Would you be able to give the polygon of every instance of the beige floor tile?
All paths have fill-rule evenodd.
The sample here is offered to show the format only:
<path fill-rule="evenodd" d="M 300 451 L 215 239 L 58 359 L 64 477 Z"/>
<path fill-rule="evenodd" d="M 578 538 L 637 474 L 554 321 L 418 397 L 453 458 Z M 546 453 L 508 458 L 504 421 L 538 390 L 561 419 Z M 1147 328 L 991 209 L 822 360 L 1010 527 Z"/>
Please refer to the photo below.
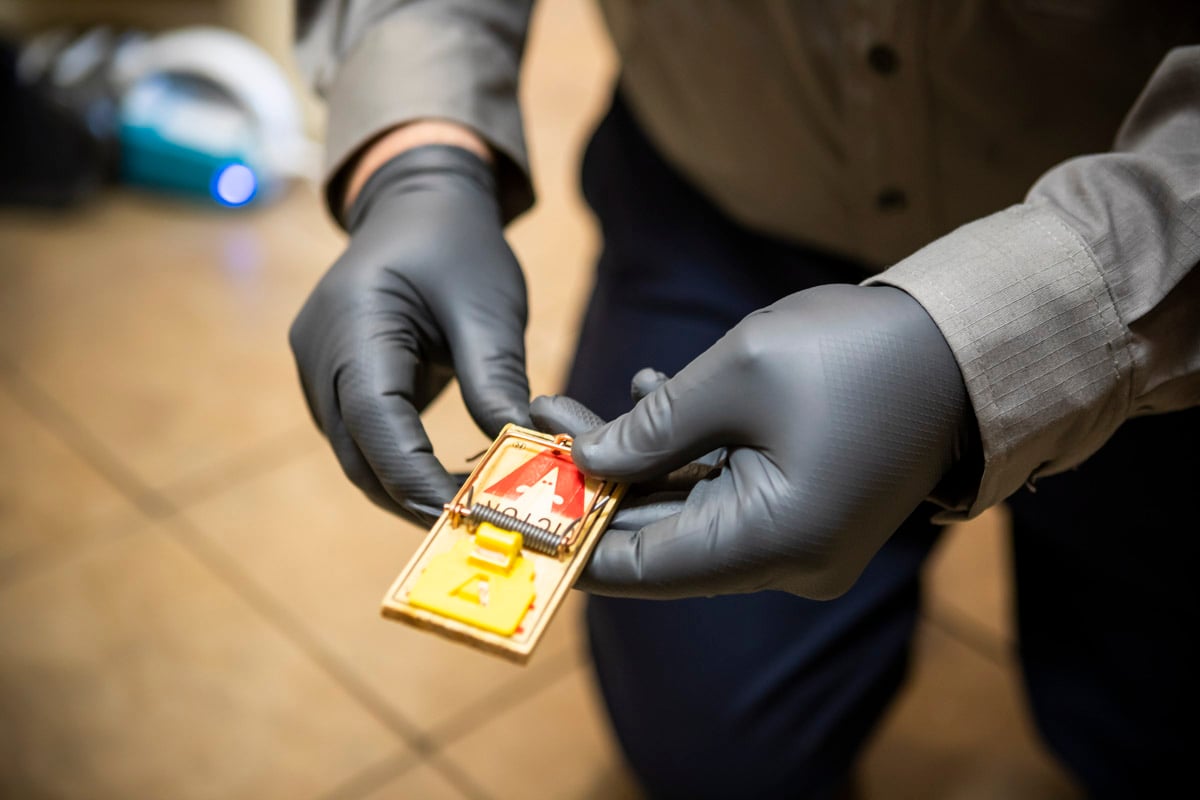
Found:
<path fill-rule="evenodd" d="M 926 569 L 926 607 L 929 614 L 953 626 L 965 623 L 994 640 L 998 644 L 1010 645 L 1015 639 L 1011 609 L 1012 597 L 1012 577 L 1007 510 L 997 506 L 972 520 L 953 527 L 948 530 Z"/>
<path fill-rule="evenodd" d="M 478 726 L 445 748 L 444 756 L 495 798 L 572 800 L 631 800 L 641 797 L 615 746 L 587 668 L 581 665 L 529 699 L 493 719 L 481 719 Z"/>
<path fill-rule="evenodd" d="M 257 211 L 223 212 L 139 194 L 114 194 L 75 214 L 0 213 L 0 354 L 7 354 L 153 488 L 168 487 L 219 468 L 227 459 L 309 423 L 286 342 L 287 329 L 312 285 L 338 254 L 344 240 L 328 219 L 313 188 L 298 187 L 278 205 Z M 529 369 L 534 393 L 557 392 L 572 345 L 595 248 L 596 234 L 577 192 L 578 159 L 584 139 L 607 96 L 613 65 L 595 8 L 582 0 L 561 0 L 538 9 L 524 78 L 533 165 L 542 202 L 511 229 L 512 241 L 528 273 L 530 287 Z"/>
<path fill-rule="evenodd" d="M 18 560 L 43 550 L 76 543 L 133 513 L 133 506 L 104 478 L 18 403 L 4 380 L 0 377 L 0 579 L 16 568 Z"/>
<path fill-rule="evenodd" d="M 864 796 L 873 800 L 924 798 L 932 800 L 1043 800 L 1080 797 L 1077 791 L 1036 739 L 1014 666 L 998 665 L 932 626 L 924 625 L 918 634 L 914 673 L 865 755 L 861 773 Z"/>
<path fill-rule="evenodd" d="M 129 193 L 114 193 L 75 215 L 0 213 L 0 349 L 103 444 L 125 461 L 143 483 L 158 488 L 220 464 L 227 458 L 309 423 L 286 340 L 288 325 L 319 274 L 335 256 L 340 239 L 326 220 L 313 190 L 299 186 L 278 205 L 257 211 L 225 213 Z"/>
<path fill-rule="evenodd" d="M 598 242 L 597 228 L 579 192 L 579 166 L 585 142 L 609 100 L 616 62 L 593 0 L 552 0 L 536 4 L 525 60 L 521 89 L 532 171 L 538 201 L 533 210 L 510 226 L 509 237 L 527 275 L 530 308 L 527 347 L 531 390 L 535 394 L 560 392 L 575 342 L 575 335 L 591 280 Z"/>
<path fill-rule="evenodd" d="M 0 593 L 0 797 L 110 798 L 254 798 L 302 798 L 322 795 L 368 765 L 402 749 L 399 740 L 177 543 L 153 528 L 101 543 Z"/>
<path fill-rule="evenodd" d="M 427 764 L 422 764 L 364 796 L 361 800 L 466 800 L 467 796 L 453 785 L 449 780 L 438 771 Z"/>
<path fill-rule="evenodd" d="M 279 602 L 285 604 L 330 649 L 400 713 L 425 731 L 446 723 L 483 698 L 565 652 L 580 647 L 580 597 L 573 596 L 551 626 L 529 665 L 522 668 L 435 635 L 380 617 L 380 601 L 423 538 L 424 532 L 375 508 L 344 479 L 331 454 L 321 450 L 188 509 L 184 514 L 201 533 L 239 562 L 247 573 Z"/>

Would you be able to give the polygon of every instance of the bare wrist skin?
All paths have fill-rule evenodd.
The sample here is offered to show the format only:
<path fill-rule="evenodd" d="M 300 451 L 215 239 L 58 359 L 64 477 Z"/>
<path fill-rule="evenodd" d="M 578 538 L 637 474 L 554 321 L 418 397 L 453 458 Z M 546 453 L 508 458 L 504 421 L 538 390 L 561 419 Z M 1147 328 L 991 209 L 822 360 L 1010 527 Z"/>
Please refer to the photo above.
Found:
<path fill-rule="evenodd" d="M 471 129 L 453 122 L 429 119 L 410 122 L 392 129 L 375 139 L 360 152 L 351 168 L 341 203 L 343 214 L 350 208 L 366 181 L 377 169 L 396 155 L 419 146 L 437 144 L 457 146 L 472 152 L 490 165 L 494 163 L 494 157 L 488 144 Z"/>

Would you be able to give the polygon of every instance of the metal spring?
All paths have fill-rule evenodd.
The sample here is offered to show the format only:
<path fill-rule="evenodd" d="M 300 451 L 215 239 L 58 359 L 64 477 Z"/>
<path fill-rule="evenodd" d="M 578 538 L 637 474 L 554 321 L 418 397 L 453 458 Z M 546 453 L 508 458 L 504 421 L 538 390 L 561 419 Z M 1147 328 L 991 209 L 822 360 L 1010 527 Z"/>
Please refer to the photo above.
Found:
<path fill-rule="evenodd" d="M 540 527 L 518 519 L 489 506 L 476 503 L 460 512 L 462 516 L 476 523 L 483 522 L 505 530 L 513 531 L 521 534 L 523 538 L 523 546 L 546 555 L 557 556 L 561 553 L 565 543 L 564 537 Z"/>

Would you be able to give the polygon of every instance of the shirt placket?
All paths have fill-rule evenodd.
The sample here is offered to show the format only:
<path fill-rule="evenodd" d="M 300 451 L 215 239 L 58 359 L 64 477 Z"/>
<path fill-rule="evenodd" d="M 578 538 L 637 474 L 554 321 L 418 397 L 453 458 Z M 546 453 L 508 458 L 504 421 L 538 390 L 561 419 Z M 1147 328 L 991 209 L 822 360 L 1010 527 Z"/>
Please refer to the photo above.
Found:
<path fill-rule="evenodd" d="M 855 187 L 849 192 L 854 230 L 865 257 L 885 267 L 931 239 L 932 221 L 927 170 L 927 100 L 923 93 L 920 15 L 927 12 L 924 2 L 864 2 L 857 2 L 846 30 L 847 130 Z"/>

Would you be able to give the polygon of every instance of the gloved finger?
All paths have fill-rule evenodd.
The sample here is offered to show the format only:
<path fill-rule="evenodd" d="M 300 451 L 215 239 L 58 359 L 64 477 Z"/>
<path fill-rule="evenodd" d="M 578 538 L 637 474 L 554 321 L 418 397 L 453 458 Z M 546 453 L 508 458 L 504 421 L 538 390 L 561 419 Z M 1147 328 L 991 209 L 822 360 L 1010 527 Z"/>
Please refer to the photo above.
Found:
<path fill-rule="evenodd" d="M 724 460 L 726 452 L 726 448 L 720 447 L 697 458 L 694 462 L 672 473 L 676 480 L 702 479 L 709 471 L 720 466 Z M 631 397 L 636 402 L 654 391 L 669 379 L 668 375 L 660 371 L 648 367 L 640 370 L 633 378 L 631 388 Z M 694 479 L 692 473 L 697 473 Z"/>
<path fill-rule="evenodd" d="M 576 587 L 592 592 L 612 596 L 671 599 L 753 591 L 763 587 L 750 582 L 764 580 L 763 570 L 752 568 L 758 565 L 757 548 L 747 547 L 746 532 L 762 528 L 760 521 L 769 517 L 765 492 L 742 496 L 737 489 L 739 482 L 730 471 L 697 486 L 679 512 L 634 530 L 612 529 L 603 534 Z M 767 461 L 760 454 L 741 450 L 757 462 Z M 764 468 L 774 469 L 768 462 Z"/>
<path fill-rule="evenodd" d="M 631 382 L 631 397 L 636 402 L 653 392 L 668 380 L 669 376 L 662 372 L 647 366 L 638 371 L 634 376 Z"/>
<path fill-rule="evenodd" d="M 530 416 L 537 429 L 549 434 L 566 434 L 573 437 L 604 425 L 603 419 L 577 400 L 563 395 L 543 395 L 534 399 L 530 405 Z"/>
<path fill-rule="evenodd" d="M 590 474 L 625 482 L 639 481 L 662 475 L 730 441 L 721 441 L 727 433 L 726 417 L 740 408 L 736 396 L 741 390 L 736 380 L 722 373 L 724 358 L 710 350 L 691 363 L 678 375 L 668 380 L 638 402 L 632 410 L 602 427 L 578 436 L 573 447 L 573 456 L 582 469 Z"/>
<path fill-rule="evenodd" d="M 300 368 L 299 378 L 303 395 L 312 420 L 319 430 L 326 432 L 326 421 L 322 412 L 322 406 L 321 399 L 313 389 L 306 373 Z M 332 397 L 333 391 L 331 387 L 328 392 Z M 329 406 L 333 407 L 334 403 L 330 401 Z"/>
<path fill-rule="evenodd" d="M 465 325 L 450 334 L 450 346 L 464 402 L 474 421 L 488 436 L 496 437 L 507 422 L 526 427 L 532 426 L 529 414 L 529 388 L 525 362 L 523 323 L 498 325 L 493 329 L 486 329 L 480 324 Z"/>
<path fill-rule="evenodd" d="M 642 497 L 626 498 L 611 519 L 607 530 L 637 530 L 679 513 L 683 510 L 686 499 L 686 492 L 660 492 Z"/>
<path fill-rule="evenodd" d="M 418 365 L 416 355 L 390 342 L 382 351 L 367 354 L 361 363 L 368 366 L 348 368 L 339 373 L 337 387 L 339 405 L 346 429 L 380 483 L 391 497 L 404 507 L 415 508 L 411 502 L 438 508 L 452 498 L 457 488 L 453 479 L 433 454 L 432 445 L 421 423 L 419 412 L 412 402 L 411 383 Z"/>
<path fill-rule="evenodd" d="M 563 395 L 543 395 L 534 399 L 530 406 L 530 413 L 534 424 L 540 430 L 547 433 L 564 433 L 575 436 L 603 425 L 605 421 L 588 407 L 573 398 Z M 666 374 L 650 368 L 644 368 L 636 373 L 631 383 L 631 395 L 636 402 L 657 388 L 669 378 Z"/>
<path fill-rule="evenodd" d="M 724 464 L 727 458 L 728 449 L 724 447 L 719 447 L 697 458 L 693 463 L 699 467 L 709 470 L 716 470 L 721 468 Z"/>
<path fill-rule="evenodd" d="M 419 413 L 424 411 L 441 393 L 454 377 L 453 369 L 447 365 L 437 364 L 424 360 L 413 381 L 412 405 Z"/>
<path fill-rule="evenodd" d="M 434 505 L 415 501 L 407 498 L 402 504 L 406 514 L 419 517 L 426 527 L 431 527 L 445 510 L 443 505 Z M 451 473 L 451 477 L 457 487 L 461 488 L 462 484 L 470 477 L 470 473 L 460 472 Z"/>
<path fill-rule="evenodd" d="M 432 526 L 444 511 L 444 506 L 436 506 L 411 500 L 405 500 L 402 505 L 406 516 L 411 517 L 427 528 L 431 528 Z"/>
<path fill-rule="evenodd" d="M 618 510 L 609 521 L 609 529 L 622 528 L 628 530 L 636 530 L 680 511 L 689 491 L 697 481 L 710 477 L 712 473 L 711 467 L 694 463 L 679 469 L 662 478 L 630 486 Z M 580 402 L 564 395 L 538 396 L 531 404 L 531 416 L 540 430 L 550 433 L 566 433 L 572 436 L 603 425 L 603 420 Z M 666 380 L 665 375 L 648 371 Z"/>
<path fill-rule="evenodd" d="M 700 482 L 716 477 L 720 472 L 722 468 L 721 464 L 710 465 L 702 459 L 697 459 L 662 476 L 652 478 L 633 484 L 639 494 L 646 494 L 668 492 L 681 492 L 685 494 Z"/>
<path fill-rule="evenodd" d="M 574 437 L 603 425 L 604 420 L 574 398 L 559 395 L 536 397 L 531 404 L 530 411 L 535 425 L 545 433 L 565 433 Z M 698 481 L 711 477 L 719 466 L 718 460 L 714 456 L 707 462 L 698 461 L 690 463 L 664 476 L 654 478 L 632 486 L 623 507 L 631 502 L 635 494 L 644 496 L 669 491 L 685 494 Z M 666 376 L 662 373 L 656 373 L 651 370 L 643 370 L 659 377 L 665 382 Z"/>
<path fill-rule="evenodd" d="M 405 508 L 392 497 L 382 485 L 346 427 L 340 413 L 336 388 L 331 383 L 324 392 L 317 392 L 305 371 L 300 370 L 300 379 L 305 399 L 316 426 L 324 433 L 346 477 L 356 486 L 376 505 L 389 512 L 426 527 L 433 521 L 425 514 Z M 297 329 L 293 325 L 293 336 Z"/>
<path fill-rule="evenodd" d="M 365 494 L 373 503 L 391 513 L 406 517 L 415 522 L 423 524 L 424 520 L 412 515 L 391 497 L 380 482 L 340 419 L 334 419 L 325 426 L 325 434 L 346 477 Z"/>

